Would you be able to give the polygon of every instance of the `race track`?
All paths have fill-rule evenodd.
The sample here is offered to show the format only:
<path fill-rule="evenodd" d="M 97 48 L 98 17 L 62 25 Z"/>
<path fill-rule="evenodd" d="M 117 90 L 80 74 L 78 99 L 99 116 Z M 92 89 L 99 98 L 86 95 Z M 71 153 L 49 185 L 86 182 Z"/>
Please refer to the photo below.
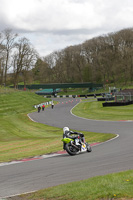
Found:
<path fill-rule="evenodd" d="M 75 156 L 69 156 L 68 154 L 64 154 L 52 157 L 31 161 L 0 166 L 0 198 L 14 195 L 37 190 L 44 188 L 74 181 L 86 179 L 93 176 L 102 175 L 110 173 L 133 169 L 133 123 L 132 121 L 120 121 L 116 122 L 106 121 L 98 121 L 88 120 L 76 117 L 72 115 L 70 111 L 79 101 L 79 99 L 72 99 L 66 98 L 68 99 L 62 98 L 64 99 L 57 99 L 61 102 L 59 104 L 55 105 L 54 109 L 46 108 L 44 112 L 42 111 L 39 113 L 35 112 L 28 115 L 34 120 L 34 121 L 57 127 L 62 127 L 67 126 L 72 129 L 83 131 L 88 131 L 106 133 L 114 133 L 119 135 L 118 138 L 93 147 L 91 153 L 86 153 Z"/>

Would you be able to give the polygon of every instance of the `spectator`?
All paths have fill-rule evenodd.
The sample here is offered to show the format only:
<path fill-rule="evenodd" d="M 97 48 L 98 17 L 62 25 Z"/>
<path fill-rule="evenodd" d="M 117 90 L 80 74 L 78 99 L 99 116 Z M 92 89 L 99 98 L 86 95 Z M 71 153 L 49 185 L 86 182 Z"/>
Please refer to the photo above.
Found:
<path fill-rule="evenodd" d="M 54 103 L 52 102 L 51 107 L 53 110 L 54 106 Z"/>
<path fill-rule="evenodd" d="M 41 109 L 40 104 L 38 107 L 38 113 L 39 113 Z"/>
<path fill-rule="evenodd" d="M 44 111 L 45 107 L 44 103 L 42 106 L 42 111 Z"/>

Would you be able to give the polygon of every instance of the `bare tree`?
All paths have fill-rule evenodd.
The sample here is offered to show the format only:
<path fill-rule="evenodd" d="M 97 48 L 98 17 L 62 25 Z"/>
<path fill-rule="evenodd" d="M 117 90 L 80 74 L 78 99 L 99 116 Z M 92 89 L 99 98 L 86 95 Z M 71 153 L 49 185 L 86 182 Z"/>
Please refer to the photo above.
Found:
<path fill-rule="evenodd" d="M 26 45 L 28 45 L 27 48 L 27 54 L 25 55 L 23 64 L 22 69 L 21 71 L 23 75 L 24 87 L 26 87 L 26 83 L 28 80 L 30 76 L 31 78 L 31 73 L 29 73 L 29 71 L 31 72 L 31 70 L 35 64 L 35 63 L 37 59 L 38 55 L 34 48 L 30 46 L 32 45 L 28 44 Z"/>
<path fill-rule="evenodd" d="M 4 62 L 5 64 L 5 53 L 4 52 L 5 48 L 2 44 L 3 40 L 1 32 L 0 34 L 0 84 L 3 85 L 4 77 L 4 67 L 5 69 L 4 64 L 5 66 Z"/>
<path fill-rule="evenodd" d="M 2 39 L 3 37 L 2 44 L 4 46 L 5 56 L 5 61 L 4 76 L 4 81 L 6 85 L 7 77 L 7 72 L 10 67 L 12 66 L 7 64 L 9 64 L 10 55 L 12 50 L 15 46 L 15 40 L 17 36 L 17 34 L 13 33 L 11 29 L 5 29 L 2 33 Z"/>
<path fill-rule="evenodd" d="M 24 37 L 19 39 L 18 43 L 16 43 L 16 50 L 13 55 L 13 61 L 14 77 L 14 85 L 15 89 L 17 87 L 19 75 L 22 75 L 24 79 L 24 88 L 26 84 L 26 80 L 28 72 L 28 71 L 32 69 L 33 65 L 34 65 L 37 58 L 37 53 L 33 48 L 30 43 L 28 39 Z"/>

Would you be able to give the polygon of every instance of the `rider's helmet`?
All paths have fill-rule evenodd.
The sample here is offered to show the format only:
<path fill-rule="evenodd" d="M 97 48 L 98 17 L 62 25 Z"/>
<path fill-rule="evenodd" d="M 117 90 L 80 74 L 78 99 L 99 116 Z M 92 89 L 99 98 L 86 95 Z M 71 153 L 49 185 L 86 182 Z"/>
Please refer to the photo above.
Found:
<path fill-rule="evenodd" d="M 63 130 L 64 134 L 68 132 L 69 132 L 69 128 L 68 127 L 64 127 Z"/>

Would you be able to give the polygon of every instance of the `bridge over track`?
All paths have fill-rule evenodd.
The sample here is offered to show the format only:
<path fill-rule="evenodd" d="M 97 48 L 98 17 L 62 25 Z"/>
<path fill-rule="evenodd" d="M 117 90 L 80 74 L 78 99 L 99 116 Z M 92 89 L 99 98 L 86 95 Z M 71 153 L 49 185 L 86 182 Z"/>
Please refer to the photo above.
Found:
<path fill-rule="evenodd" d="M 55 93 L 56 89 L 61 88 L 88 88 L 91 92 L 94 89 L 103 87 L 103 84 L 97 84 L 88 82 L 86 83 L 58 83 L 42 84 L 38 84 L 26 85 L 26 88 L 29 89 L 53 89 L 53 93 L 54 91 Z M 18 85 L 18 89 L 24 89 L 24 85 Z"/>

